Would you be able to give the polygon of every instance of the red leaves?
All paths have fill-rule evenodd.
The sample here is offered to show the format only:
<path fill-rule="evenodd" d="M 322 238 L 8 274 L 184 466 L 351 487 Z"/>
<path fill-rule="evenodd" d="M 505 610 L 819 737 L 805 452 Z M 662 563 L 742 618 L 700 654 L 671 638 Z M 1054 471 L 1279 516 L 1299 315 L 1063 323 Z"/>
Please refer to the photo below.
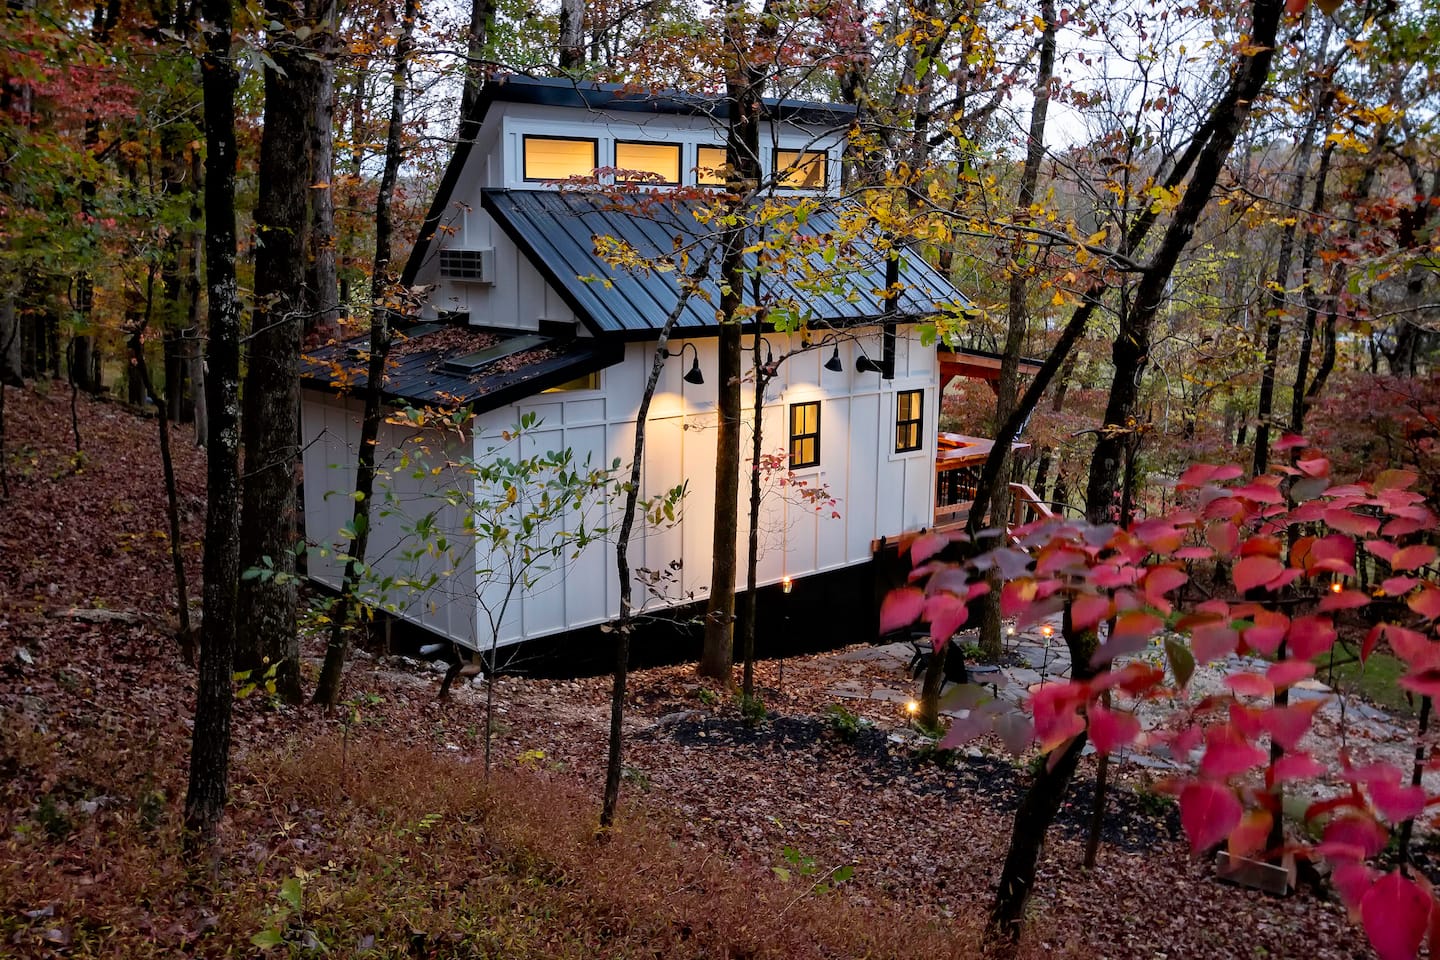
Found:
<path fill-rule="evenodd" d="M 1394 872 L 1380 878 L 1365 894 L 1360 903 L 1360 914 L 1364 929 L 1380 960 L 1410 960 L 1416 956 L 1428 930 L 1433 901 L 1431 895 L 1414 881 Z"/>
<path fill-rule="evenodd" d="M 1190 840 L 1192 853 L 1197 855 L 1226 839 L 1242 818 L 1242 806 L 1233 791 L 1221 784 L 1208 781 L 1196 781 L 1188 784 L 1181 791 L 1179 801 L 1182 826 Z"/>
<path fill-rule="evenodd" d="M 914 587 L 903 587 L 887 593 L 881 604 L 880 617 L 880 633 L 883 635 L 911 625 L 920 618 L 925 600 L 923 591 Z"/>
<path fill-rule="evenodd" d="M 930 635 L 934 648 L 937 652 L 968 619 L 968 604 L 966 598 L 947 592 L 939 592 L 926 599 L 924 606 L 924 616 L 931 626 Z"/>
<path fill-rule="evenodd" d="M 1430 584 L 1424 584 L 1419 591 L 1407 598 L 1407 605 L 1413 611 L 1425 619 L 1430 620 L 1440 618 L 1440 589 Z"/>
<path fill-rule="evenodd" d="M 1338 635 L 1329 617 L 1313 616 L 1296 617 L 1291 622 L 1288 635 L 1290 655 L 1299 660 L 1308 660 L 1331 649 Z"/>
<path fill-rule="evenodd" d="M 1322 843 L 1317 847 L 1317 851 L 1331 859 L 1346 860 L 1364 860 L 1376 856 L 1384 847 L 1388 839 L 1388 832 L 1369 815 L 1360 812 L 1331 819 L 1325 826 Z"/>
<path fill-rule="evenodd" d="M 1440 551 L 1435 547 L 1428 544 L 1419 544 L 1402 548 L 1394 552 L 1389 561 L 1393 569 L 1400 571 L 1407 571 L 1428 565 L 1435 560 Z"/>
<path fill-rule="evenodd" d="M 1043 752 L 1049 752 L 1086 729 L 1086 720 L 1077 712 L 1090 695 L 1087 685 L 1071 682 L 1053 682 L 1039 685 L 1033 689 L 1030 702 L 1035 734 Z"/>
<path fill-rule="evenodd" d="M 1236 464 L 1216 465 L 1199 463 L 1192 465 L 1186 469 L 1177 482 L 1179 488 L 1195 488 L 1208 484 L 1216 484 L 1243 476 L 1245 472 L 1243 468 Z"/>
<path fill-rule="evenodd" d="M 1073 627 L 1078 630 L 1089 630 L 1110 616 L 1112 604 L 1109 598 L 1086 594 L 1082 594 L 1074 599 L 1071 606 L 1071 618 Z"/>
<path fill-rule="evenodd" d="M 1264 556 L 1249 556 L 1236 563 L 1232 571 L 1232 580 L 1237 591 L 1243 593 L 1249 590 L 1262 587 L 1276 579 L 1285 572 L 1285 565 L 1275 558 Z"/>
<path fill-rule="evenodd" d="M 1141 732 L 1138 720 L 1130 713 L 1110 710 L 1098 702 L 1089 706 L 1089 737 L 1098 753 L 1109 754 L 1134 742 Z"/>
<path fill-rule="evenodd" d="M 1229 834 L 1227 848 L 1230 855 L 1237 858 L 1250 856 L 1265 849 L 1274 819 L 1268 810 L 1260 809 L 1245 810 L 1240 822 Z"/>
<path fill-rule="evenodd" d="M 1219 724 L 1206 731 L 1206 750 L 1199 769 L 1204 776 L 1221 779 L 1244 773 L 1267 762 L 1268 754 L 1252 743 L 1238 730 L 1229 724 Z"/>
<path fill-rule="evenodd" d="M 1387 780 L 1376 780 L 1368 784 L 1369 793 L 1376 809 L 1388 820 L 1393 823 L 1400 823 L 1418 816 L 1424 809 L 1426 797 L 1422 787 L 1403 785 Z"/>

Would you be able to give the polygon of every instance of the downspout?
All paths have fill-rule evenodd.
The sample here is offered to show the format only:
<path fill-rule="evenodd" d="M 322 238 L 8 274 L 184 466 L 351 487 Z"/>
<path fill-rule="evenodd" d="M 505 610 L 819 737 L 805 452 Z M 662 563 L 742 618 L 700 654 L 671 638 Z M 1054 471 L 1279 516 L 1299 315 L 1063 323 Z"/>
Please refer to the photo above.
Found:
<path fill-rule="evenodd" d="M 899 257 L 893 248 L 886 262 L 885 284 L 886 283 L 884 314 L 886 318 L 883 322 L 881 376 L 882 380 L 891 380 L 895 379 L 896 330 L 898 310 L 899 284 Z"/>

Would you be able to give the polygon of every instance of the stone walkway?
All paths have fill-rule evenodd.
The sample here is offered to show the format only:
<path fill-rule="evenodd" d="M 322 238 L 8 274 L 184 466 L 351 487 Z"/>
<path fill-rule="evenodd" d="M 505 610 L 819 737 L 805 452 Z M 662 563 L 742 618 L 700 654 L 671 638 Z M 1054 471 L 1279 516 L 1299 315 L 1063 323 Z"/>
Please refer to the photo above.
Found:
<path fill-rule="evenodd" d="M 1413 758 L 1416 734 L 1413 721 L 1395 716 L 1311 678 L 1291 687 L 1291 700 L 1324 700 L 1302 745 L 1330 768 L 1330 776 L 1313 785 L 1312 798 L 1331 795 L 1349 788 L 1339 776 L 1341 750 L 1348 751 L 1353 765 L 1382 760 L 1408 770 Z M 1009 664 L 983 672 L 971 667 L 972 680 L 992 689 L 997 696 L 1019 704 L 1033 685 L 1069 677 L 1071 663 L 1057 621 L 1007 631 L 1004 642 Z M 907 640 L 889 644 L 851 649 L 834 655 L 837 671 L 841 663 L 864 663 L 886 678 L 866 681 L 847 679 L 836 683 L 826 691 L 838 699 L 865 699 L 896 704 L 905 704 L 919 697 L 920 683 L 913 675 L 916 646 Z M 1213 694 L 1228 694 L 1225 677 L 1238 672 L 1264 673 L 1268 664 L 1256 658 L 1233 656 L 1197 667 L 1185 694 L 1191 704 Z M 1122 752 L 1116 759 L 1154 772 L 1181 772 L 1194 768 L 1203 752 L 1198 748 L 1187 758 L 1172 757 L 1162 746 L 1145 752 Z M 1176 702 L 1123 702 L 1122 707 L 1133 710 L 1145 729 L 1155 729 L 1171 722 L 1176 712 Z M 1427 791 L 1440 793 L 1440 771 L 1425 774 Z M 976 632 L 967 630 L 956 637 L 960 645 L 976 642 Z M 1157 647 L 1137 656 L 1154 658 L 1161 666 L 1165 662 Z M 950 715 L 964 716 L 963 710 Z"/>

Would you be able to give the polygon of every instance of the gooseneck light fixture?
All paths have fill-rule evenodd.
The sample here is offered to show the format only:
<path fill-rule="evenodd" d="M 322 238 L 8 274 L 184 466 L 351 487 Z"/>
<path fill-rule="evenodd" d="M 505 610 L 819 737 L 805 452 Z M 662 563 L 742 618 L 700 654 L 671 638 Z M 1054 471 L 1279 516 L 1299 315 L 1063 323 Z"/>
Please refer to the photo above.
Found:
<path fill-rule="evenodd" d="M 855 365 L 856 372 L 861 373 L 880 373 L 884 370 L 881 366 L 872 360 L 862 351 L 861 355 L 857 359 Z"/>
<path fill-rule="evenodd" d="M 704 380 L 698 359 L 698 350 L 693 343 L 685 342 L 679 351 L 666 350 L 666 357 L 683 357 L 684 353 L 687 348 L 693 352 L 694 358 L 690 370 L 685 373 L 683 378 L 686 382 L 696 385 L 703 385 Z"/>
<path fill-rule="evenodd" d="M 843 366 L 837 345 L 834 349 L 831 358 L 823 365 L 825 369 L 834 372 L 843 372 Z"/>

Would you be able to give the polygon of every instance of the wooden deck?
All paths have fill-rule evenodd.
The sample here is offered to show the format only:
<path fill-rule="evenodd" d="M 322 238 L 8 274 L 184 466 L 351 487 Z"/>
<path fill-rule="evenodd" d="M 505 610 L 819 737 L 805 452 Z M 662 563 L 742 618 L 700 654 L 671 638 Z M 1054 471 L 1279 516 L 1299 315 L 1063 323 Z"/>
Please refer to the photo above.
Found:
<path fill-rule="evenodd" d="M 933 528 L 941 531 L 956 530 L 964 527 L 968 519 L 980 473 L 994 446 L 993 439 L 941 432 L 938 436 L 936 463 L 936 500 Z M 1048 505 L 1043 502 L 1027 484 L 1011 483 L 1012 505 L 1009 526 L 1017 526 L 1054 515 Z M 1013 443 L 1012 451 L 1027 449 L 1029 444 Z"/>

